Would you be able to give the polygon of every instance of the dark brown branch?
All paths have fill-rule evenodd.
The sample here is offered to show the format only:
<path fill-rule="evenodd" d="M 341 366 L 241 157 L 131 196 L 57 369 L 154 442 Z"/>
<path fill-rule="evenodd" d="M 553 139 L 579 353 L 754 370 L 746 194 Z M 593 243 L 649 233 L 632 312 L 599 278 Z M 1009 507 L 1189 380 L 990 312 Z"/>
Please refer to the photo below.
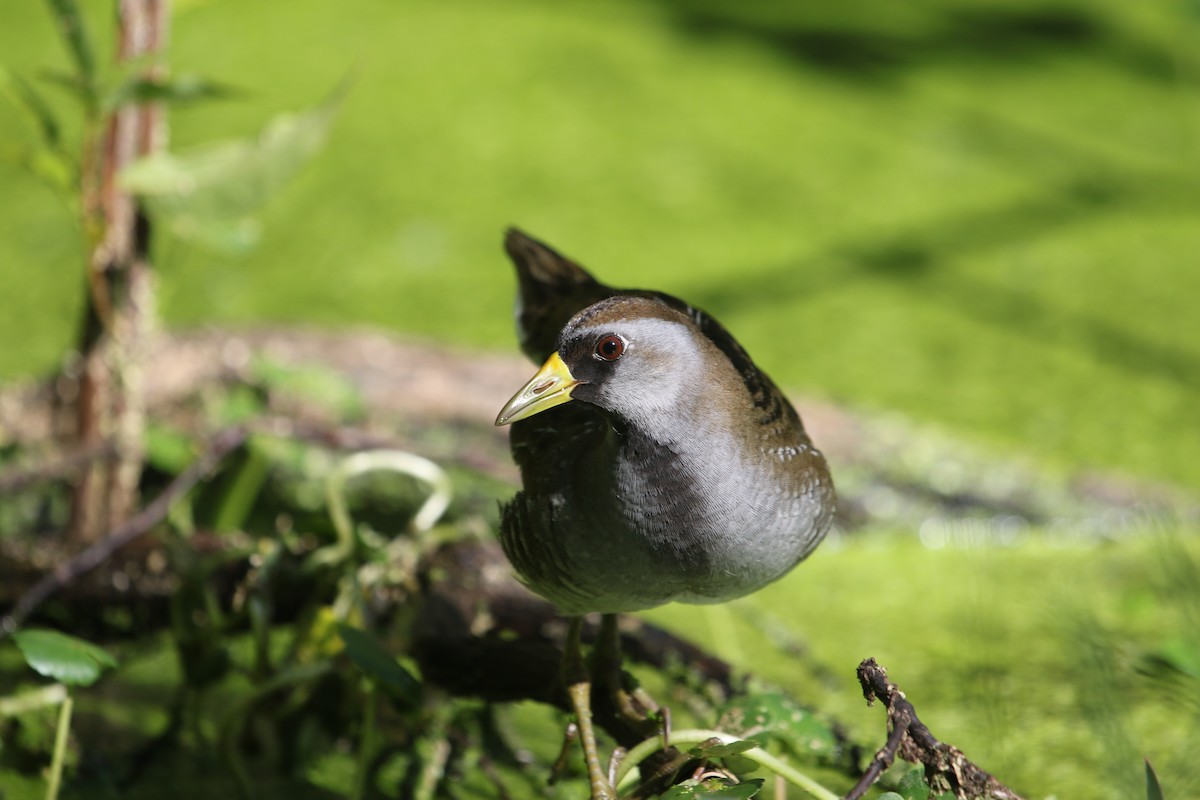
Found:
<path fill-rule="evenodd" d="M 514 579 L 498 543 L 491 541 L 456 541 L 442 546 L 424 561 L 421 571 L 423 605 L 414 630 L 418 648 L 426 647 L 425 657 L 438 661 L 437 680 L 449 682 L 458 694 L 471 694 L 492 700 L 519 699 L 545 699 L 544 693 L 556 689 L 559 646 L 566 625 L 550 603 L 532 594 Z M 636 619 L 622 617 L 621 648 L 628 658 L 660 669 L 672 663 L 686 664 L 704 680 L 715 683 L 727 696 L 733 692 L 732 668 L 726 662 L 657 626 Z M 527 668 L 514 670 L 515 675 L 505 675 L 488 658 L 528 659 L 537 664 L 545 654 L 553 655 L 550 674 Z M 594 638 L 595 625 L 584 625 L 584 641 Z M 466 659 L 468 652 L 486 653 L 486 657 Z M 518 681 L 519 687 L 506 688 L 506 681 Z"/>
<path fill-rule="evenodd" d="M 385 448 L 403 448 L 405 443 L 394 438 L 376 434 L 356 428 L 273 416 L 259 418 L 247 424 L 252 433 L 281 438 L 295 439 L 334 450 L 352 451 Z M 34 463 L 17 465 L 0 470 L 0 495 L 19 492 L 41 484 L 72 480 L 95 460 L 110 459 L 117 456 L 117 442 L 113 437 L 92 444 L 53 454 Z"/>
<path fill-rule="evenodd" d="M 900 747 L 908 732 L 908 720 L 904 719 L 899 715 L 894 719 L 889 712 L 889 735 L 884 747 L 877 752 L 866 770 L 849 793 L 845 796 L 844 800 L 859 800 L 879 778 L 887 768 L 891 766 Z"/>
<path fill-rule="evenodd" d="M 427 559 L 421 570 L 422 606 L 414 627 L 414 654 L 425 677 L 453 695 L 479 698 L 492 702 L 531 700 L 566 710 L 570 709 L 562 679 L 561 637 L 566 628 L 563 620 L 550 604 L 531 594 L 514 580 L 497 542 L 457 542 L 441 547 Z M 630 658 L 660 667 L 672 662 L 688 663 L 701 675 L 731 692 L 731 673 L 729 665 L 661 629 L 639 621 L 637 632 L 622 631 L 622 646 Z M 622 747 L 629 748 L 647 738 L 646 728 L 621 715 L 608 692 L 595 692 L 592 699 L 593 721 Z M 656 775 L 662 765 L 688 758 L 670 748 L 648 758 L 645 766 Z M 666 770 L 655 785 L 660 792 L 675 770 Z M 584 638 L 595 637 L 595 626 L 585 626 Z"/>
<path fill-rule="evenodd" d="M 426 680 L 453 695 L 502 702 L 529 700 L 568 710 L 561 672 L 561 642 L 567 626 L 555 609 L 516 582 L 497 541 L 457 541 L 444 544 L 424 559 L 419 570 L 421 605 L 412 629 L 414 655 Z M 729 698 L 742 690 L 726 662 L 661 628 L 635 618 L 621 616 L 621 647 L 627 663 L 638 662 L 659 670 L 684 668 Z M 628 748 L 646 739 L 646 732 L 619 714 L 608 692 L 593 693 L 593 721 L 619 745 Z M 689 756 L 672 750 L 643 765 L 643 775 L 652 777 L 646 791 L 659 794 Z M 860 749 L 836 732 L 845 755 L 846 774 L 857 775 Z M 596 627 L 585 625 L 583 636 L 586 641 L 596 636 Z"/>
<path fill-rule="evenodd" d="M 258 417 L 248 423 L 253 433 L 278 438 L 295 440 L 336 451 L 354 451 L 378 449 L 404 449 L 408 444 L 394 437 L 375 433 L 360 428 L 311 420 L 297 419 L 276 415 Z"/>
<path fill-rule="evenodd" d="M 1020 796 L 970 761 L 956 747 L 939 742 L 919 719 L 913 706 L 895 684 L 888 682 L 886 670 L 871 657 L 859 664 L 857 673 L 865 698 L 870 705 L 876 699 L 882 700 L 887 708 L 890 732 L 887 743 L 877 754 L 862 777 L 843 800 L 859 800 L 894 760 L 897 754 L 904 760 L 925 765 L 925 780 L 935 793 L 953 792 L 960 800 L 983 798 L 990 800 L 1021 800 Z"/>
<path fill-rule="evenodd" d="M 113 457 L 116 450 L 115 443 L 109 440 L 78 448 L 64 454 L 58 454 L 35 464 L 11 467 L 0 471 L 0 495 L 22 491 L 27 488 L 44 483 L 62 481 L 73 477 L 95 460 Z"/>
<path fill-rule="evenodd" d="M 70 560 L 49 572 L 21 596 L 11 611 L 0 620 L 0 639 L 14 631 L 48 598 L 57 591 L 103 563 L 115 552 L 149 531 L 166 516 L 173 504 L 211 473 L 228 454 L 240 447 L 247 437 L 247 430 L 239 425 L 219 432 L 213 437 L 209 449 L 182 472 L 151 502 L 106 536 L 80 552 Z"/>

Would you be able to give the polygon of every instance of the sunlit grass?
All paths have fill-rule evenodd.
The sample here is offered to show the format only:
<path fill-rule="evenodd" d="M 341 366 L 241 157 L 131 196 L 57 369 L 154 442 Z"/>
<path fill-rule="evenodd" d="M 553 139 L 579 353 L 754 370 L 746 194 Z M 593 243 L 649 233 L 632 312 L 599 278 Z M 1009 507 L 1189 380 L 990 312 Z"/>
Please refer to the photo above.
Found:
<path fill-rule="evenodd" d="M 900 531 L 824 547 L 783 581 L 735 604 L 723 624 L 710 625 L 710 610 L 676 605 L 647 613 L 648 617 L 709 646 L 741 666 L 797 692 L 802 700 L 839 719 L 858 741 L 879 747 L 886 733 L 883 713 L 865 706 L 853 670 L 868 655 L 885 665 L 935 735 L 962 748 L 968 756 L 1028 797 L 1129 797 L 1142 779 L 1141 758 L 1150 758 L 1179 796 L 1190 796 L 1200 784 L 1200 777 L 1186 746 L 1200 735 L 1195 714 L 1200 688 L 1197 680 L 1151 674 L 1149 664 L 1174 640 L 1200 646 L 1192 626 L 1199 594 L 1171 577 L 1167 564 L 1195 566 L 1200 553 L 1193 539 L 1175 532 L 1158 532 L 1105 543 L 1069 542 L 1035 533 L 1015 548 L 930 549 Z"/>
<path fill-rule="evenodd" d="M 356 83 L 326 153 L 268 210 L 262 247 L 245 257 L 217 256 L 166 240 L 159 247 L 163 315 L 169 324 L 297 322 L 339 325 L 368 324 L 498 350 L 513 348 L 508 311 L 513 282 L 498 248 L 501 228 L 516 222 L 580 258 L 611 282 L 666 288 L 716 311 L 783 384 L 854 403 L 898 410 L 1065 466 L 1098 465 L 1200 486 L 1198 391 L 1200 328 L 1190 300 L 1200 294 L 1200 226 L 1196 226 L 1196 57 L 1185 44 L 1196 17 L 1120 4 L 986 5 L 967 15 L 950 5 L 881 14 L 851 4 L 837 12 L 764 6 L 738 13 L 713 4 L 486 2 L 356 2 L 324 3 L 209 2 L 183 5 L 171 37 L 176 70 L 207 73 L 250 90 L 244 99 L 173 113 L 173 142 L 179 147 L 257 129 L 272 113 L 313 103 L 348 72 Z M 68 345 L 81 289 L 78 237 L 66 212 L 32 180 L 6 165 L 0 183 L 0 269 L 8 299 L 0 323 L 0 375 L 46 370 Z M 62 60 L 43 9 L 31 3 L 0 8 L 0 43 L 5 64 L 27 73 Z M 31 140 L 7 104 L 0 106 L 6 143 Z"/>

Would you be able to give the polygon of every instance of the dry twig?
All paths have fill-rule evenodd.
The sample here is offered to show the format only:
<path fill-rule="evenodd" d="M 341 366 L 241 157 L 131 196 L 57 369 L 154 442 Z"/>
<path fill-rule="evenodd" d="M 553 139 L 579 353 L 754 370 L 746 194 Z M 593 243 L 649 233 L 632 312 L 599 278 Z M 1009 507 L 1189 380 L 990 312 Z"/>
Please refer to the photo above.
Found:
<path fill-rule="evenodd" d="M 898 753 L 903 760 L 924 765 L 926 781 L 935 793 L 951 792 L 961 800 L 1021 800 L 1020 796 L 973 763 L 957 748 L 938 741 L 918 718 L 913 706 L 895 684 L 888 682 L 886 670 L 871 657 L 859 664 L 857 673 L 865 698 L 870 705 L 877 698 L 885 703 L 888 712 L 889 736 L 886 744 L 879 750 L 866 771 L 843 800 L 859 800 L 893 762 Z"/>
<path fill-rule="evenodd" d="M 0 619 L 0 639 L 16 630 L 32 612 L 54 593 L 106 561 L 115 552 L 149 531 L 166 516 L 173 504 L 213 471 L 227 455 L 242 445 L 248 434 L 244 427 L 236 426 L 218 432 L 212 439 L 208 450 L 175 478 L 155 499 L 108 534 L 47 574 L 20 597 L 10 612 Z"/>
<path fill-rule="evenodd" d="M 117 451 L 115 443 L 112 439 L 77 448 L 72 451 L 58 454 L 31 465 L 22 465 L 5 469 L 0 472 L 0 495 L 15 493 L 40 484 L 64 480 L 75 476 L 94 460 L 113 457 Z"/>

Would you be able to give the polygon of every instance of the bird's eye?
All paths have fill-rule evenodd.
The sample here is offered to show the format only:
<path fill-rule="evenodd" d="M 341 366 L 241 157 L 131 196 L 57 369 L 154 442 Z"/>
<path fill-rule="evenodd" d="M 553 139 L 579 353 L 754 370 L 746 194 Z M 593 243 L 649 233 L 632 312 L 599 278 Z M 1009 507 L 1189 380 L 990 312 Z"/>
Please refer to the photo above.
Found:
<path fill-rule="evenodd" d="M 624 351 L 626 346 L 625 342 L 620 336 L 614 335 L 607 335 L 598 340 L 595 349 L 595 356 L 602 360 L 611 362 L 620 358 Z"/>

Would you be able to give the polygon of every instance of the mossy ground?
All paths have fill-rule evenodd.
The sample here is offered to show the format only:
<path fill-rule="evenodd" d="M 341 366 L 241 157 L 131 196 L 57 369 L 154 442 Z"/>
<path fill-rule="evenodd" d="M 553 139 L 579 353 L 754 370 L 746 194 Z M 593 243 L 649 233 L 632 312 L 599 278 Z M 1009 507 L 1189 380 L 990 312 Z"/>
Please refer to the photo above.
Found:
<path fill-rule="evenodd" d="M 1193 3 L 937 3 L 907 6 L 612 1 L 573 6 L 535 0 L 440 2 L 195 0 L 176 3 L 170 55 L 176 73 L 200 72 L 246 88 L 244 97 L 171 113 L 173 147 L 253 133 L 275 113 L 312 105 L 349 72 L 355 81 L 326 150 L 266 211 L 263 243 L 243 256 L 214 254 L 164 235 L 156 245 L 163 320 L 170 326 L 283 322 L 336 326 L 372 325 L 495 351 L 514 348 L 509 312 L 512 280 L 499 248 L 501 229 L 514 222 L 592 267 L 608 282 L 665 289 L 711 309 L 782 384 L 857 407 L 892 410 L 1006 454 L 1018 453 L 1060 472 L 1097 468 L 1200 487 L 1200 337 L 1197 203 L 1200 16 Z M 649 614 L 837 717 L 865 742 L 881 741 L 882 713 L 862 707 L 852 668 L 868 654 L 886 664 L 934 732 L 1031 797 L 1133 797 L 1145 755 L 1161 768 L 1170 798 L 1194 795 L 1200 782 L 1185 746 L 1196 741 L 1196 684 L 1161 664 L 1187 665 L 1196 652 L 1196 587 L 1177 569 L 1197 559 L 1190 522 L 1113 542 L 1030 532 L 1018 546 L 928 550 L 910 530 L 874 530 L 821 551 L 786 581 L 725 610 L 669 607 Z M 47 372 L 70 345 L 82 295 L 81 237 L 66 207 L 24 172 L 0 161 L 0 376 Z M 39 3 L 0 3 L 0 64 L 27 76 L 66 61 Z M 8 152 L 34 142 L 10 104 L 0 103 L 0 142 Z M 785 654 L 760 628 L 776 619 L 808 655 Z M 340 764 L 313 765 L 318 784 L 338 787 Z M 88 5 L 93 31 L 106 34 L 107 4 Z M 59 93 L 52 101 L 69 120 L 70 103 Z M 136 658 L 124 680 L 141 681 Z"/>

